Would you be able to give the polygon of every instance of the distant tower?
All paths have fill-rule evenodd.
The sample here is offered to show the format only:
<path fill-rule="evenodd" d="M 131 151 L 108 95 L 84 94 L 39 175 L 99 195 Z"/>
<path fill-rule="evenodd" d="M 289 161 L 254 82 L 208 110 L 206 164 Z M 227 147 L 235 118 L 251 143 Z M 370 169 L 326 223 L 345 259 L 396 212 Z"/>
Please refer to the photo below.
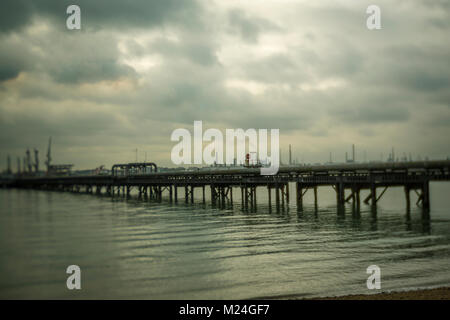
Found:
<path fill-rule="evenodd" d="M 347 164 L 348 160 L 348 154 L 349 153 L 345 152 L 345 161 Z"/>
<path fill-rule="evenodd" d="M 7 157 L 7 174 L 11 174 L 12 173 L 11 166 L 11 159 L 9 155 Z"/>
<path fill-rule="evenodd" d="M 289 165 L 292 165 L 292 157 L 291 144 L 289 144 Z"/>
<path fill-rule="evenodd" d="M 36 149 L 34 149 L 35 161 L 34 165 L 35 169 L 35 172 L 38 173 L 39 169 L 39 165 L 38 150 Z"/>
<path fill-rule="evenodd" d="M 352 148 L 352 159 L 354 163 L 355 161 L 355 146 L 353 143 Z"/>
<path fill-rule="evenodd" d="M 18 169 L 17 173 L 20 174 L 21 174 L 21 166 L 20 157 L 17 157 L 17 171 Z"/>
<path fill-rule="evenodd" d="M 49 170 L 51 165 L 51 137 L 49 137 L 49 141 L 47 153 L 47 159 L 45 163 L 47 168 L 47 172 L 51 171 Z"/>
<path fill-rule="evenodd" d="M 26 161 L 29 174 L 30 173 L 32 172 L 32 167 L 31 158 L 30 151 L 31 150 L 27 149 L 26 154 Z"/>
<path fill-rule="evenodd" d="M 395 162 L 395 158 L 394 147 L 392 147 L 392 161 Z"/>

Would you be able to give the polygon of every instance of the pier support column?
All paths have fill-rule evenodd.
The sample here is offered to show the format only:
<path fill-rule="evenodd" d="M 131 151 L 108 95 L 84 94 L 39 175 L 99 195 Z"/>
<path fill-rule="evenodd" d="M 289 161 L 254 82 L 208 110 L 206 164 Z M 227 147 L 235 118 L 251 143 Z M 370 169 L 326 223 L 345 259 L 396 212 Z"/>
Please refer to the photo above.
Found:
<path fill-rule="evenodd" d="M 271 207 L 271 189 L 270 185 L 267 186 L 268 194 L 268 199 L 269 207 Z"/>
<path fill-rule="evenodd" d="M 245 190 L 244 192 L 245 196 L 244 203 L 245 209 L 248 209 L 248 196 L 249 194 L 247 185 L 245 185 Z"/>
<path fill-rule="evenodd" d="M 275 186 L 276 205 L 277 209 L 279 209 L 280 205 L 280 189 L 277 183 Z"/>
<path fill-rule="evenodd" d="M 178 187 L 175 183 L 174 188 L 174 202 L 177 203 L 178 201 L 178 194 L 177 189 L 178 191 Z"/>
<path fill-rule="evenodd" d="M 191 204 L 194 203 L 194 187 L 195 186 L 191 185 L 190 198 L 191 202 L 190 200 Z"/>
<path fill-rule="evenodd" d="M 337 199 L 337 202 L 338 214 L 344 213 L 345 211 L 345 189 L 344 184 L 343 182 L 339 182 L 335 187 Z"/>
<path fill-rule="evenodd" d="M 202 185 L 202 201 L 204 205 L 206 203 L 205 194 L 205 185 Z"/>
<path fill-rule="evenodd" d="M 226 187 L 222 186 L 221 185 L 220 190 L 221 204 L 223 208 L 225 205 L 225 188 Z"/>
<path fill-rule="evenodd" d="M 356 211 L 356 190 L 355 186 L 352 186 L 350 190 L 351 191 L 350 198 L 352 205 L 352 212 L 355 213 Z"/>
<path fill-rule="evenodd" d="M 290 198 L 289 182 L 287 182 L 286 187 L 286 203 L 289 204 Z"/>
<path fill-rule="evenodd" d="M 376 208 L 377 199 L 376 186 L 373 182 L 371 185 L 371 204 L 372 208 Z"/>
<path fill-rule="evenodd" d="M 314 186 L 314 204 L 316 212 L 318 208 L 318 197 L 317 190 L 317 186 Z"/>
<path fill-rule="evenodd" d="M 214 204 L 215 206 L 216 202 L 216 193 L 214 185 L 210 185 L 211 200 L 212 204 Z"/>
<path fill-rule="evenodd" d="M 299 210 L 303 210 L 303 189 L 298 181 L 297 183 L 296 181 L 296 199 L 297 209 Z"/>
<path fill-rule="evenodd" d="M 357 187 L 355 191 L 357 193 L 355 194 L 356 200 L 356 208 L 357 212 L 360 212 L 360 189 Z"/>
<path fill-rule="evenodd" d="M 430 209 L 430 199 L 429 186 L 429 182 L 428 180 L 424 182 L 422 188 L 422 207 L 424 211 L 429 211 Z"/>
<path fill-rule="evenodd" d="M 232 206 L 233 204 L 233 186 L 230 186 L 229 188 L 230 200 Z"/>
<path fill-rule="evenodd" d="M 405 197 L 406 201 L 406 206 L 407 214 L 411 213 L 410 212 L 411 205 L 410 198 L 410 187 L 408 186 L 404 186 Z"/>

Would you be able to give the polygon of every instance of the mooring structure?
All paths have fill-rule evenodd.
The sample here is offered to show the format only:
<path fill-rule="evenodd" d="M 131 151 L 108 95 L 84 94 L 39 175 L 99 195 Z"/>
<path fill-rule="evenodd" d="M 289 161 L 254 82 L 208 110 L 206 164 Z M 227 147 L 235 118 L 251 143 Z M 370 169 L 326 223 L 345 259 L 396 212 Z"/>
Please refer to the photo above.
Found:
<path fill-rule="evenodd" d="M 270 207 L 273 203 L 279 208 L 291 202 L 290 184 L 295 186 L 294 197 L 298 209 L 302 211 L 305 192 L 312 192 L 314 196 L 314 204 L 317 209 L 319 203 L 317 188 L 327 186 L 335 190 L 337 207 L 342 208 L 349 202 L 355 210 L 360 211 L 361 201 L 374 207 L 389 187 L 403 187 L 408 211 L 411 206 L 411 192 L 417 193 L 417 203 L 427 212 L 430 208 L 430 181 L 450 181 L 450 160 L 441 161 L 392 162 L 319 165 L 310 166 L 306 165 L 282 166 L 276 175 L 261 175 L 259 168 L 205 168 L 198 170 L 186 170 L 159 172 L 155 163 L 142 163 L 120 164 L 112 166 L 112 175 L 21 177 L 9 182 L 8 186 L 12 187 L 106 194 L 112 197 L 121 196 L 129 196 L 132 190 L 136 190 L 139 197 L 157 200 L 161 200 L 164 194 L 170 201 L 194 203 L 194 190 L 201 190 L 201 202 L 206 203 L 206 187 L 209 191 L 212 204 L 233 203 L 233 190 L 240 189 L 242 206 L 246 209 L 257 208 L 257 188 L 266 188 Z M 369 191 L 368 196 L 361 198 L 361 190 Z M 180 199 L 179 192 L 184 193 L 184 197 Z"/>

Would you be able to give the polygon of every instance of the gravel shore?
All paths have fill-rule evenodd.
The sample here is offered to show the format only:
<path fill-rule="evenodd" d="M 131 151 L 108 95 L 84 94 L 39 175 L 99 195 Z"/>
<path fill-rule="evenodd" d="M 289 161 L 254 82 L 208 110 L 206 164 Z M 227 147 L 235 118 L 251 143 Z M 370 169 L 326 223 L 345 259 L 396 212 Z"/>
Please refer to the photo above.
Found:
<path fill-rule="evenodd" d="M 450 300 L 450 287 L 445 287 L 441 288 L 428 289 L 399 292 L 383 293 L 366 295 L 351 295 L 335 297 L 319 298 L 315 300 Z"/>

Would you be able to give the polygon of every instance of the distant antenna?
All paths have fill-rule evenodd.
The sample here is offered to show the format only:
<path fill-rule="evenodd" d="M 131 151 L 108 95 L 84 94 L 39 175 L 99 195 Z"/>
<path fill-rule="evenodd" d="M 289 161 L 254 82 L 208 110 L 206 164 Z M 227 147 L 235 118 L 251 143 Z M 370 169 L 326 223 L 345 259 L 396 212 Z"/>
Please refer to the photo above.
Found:
<path fill-rule="evenodd" d="M 292 165 L 292 157 L 291 144 L 289 144 L 289 165 Z"/>
<path fill-rule="evenodd" d="M 17 173 L 20 174 L 21 172 L 21 168 L 20 157 L 17 157 L 17 169 L 18 169 Z"/>
<path fill-rule="evenodd" d="M 34 165 L 35 169 L 35 172 L 38 173 L 39 169 L 39 165 L 38 150 L 36 149 L 34 149 L 35 161 Z"/>
<path fill-rule="evenodd" d="M 52 161 L 51 154 L 51 137 L 49 137 L 49 141 L 47 153 L 47 159 L 45 163 L 47 167 L 47 172 L 51 171 L 49 170 L 51 165 L 51 159 Z"/>
<path fill-rule="evenodd" d="M 352 159 L 354 163 L 355 161 L 355 146 L 353 143 L 352 148 Z"/>
<path fill-rule="evenodd" d="M 30 151 L 28 148 L 26 152 L 26 157 L 28 172 L 31 173 L 32 171 L 32 167 L 31 158 Z"/>
<path fill-rule="evenodd" d="M 11 166 L 11 160 L 10 155 L 7 155 L 7 174 L 11 174 L 12 173 Z"/>

